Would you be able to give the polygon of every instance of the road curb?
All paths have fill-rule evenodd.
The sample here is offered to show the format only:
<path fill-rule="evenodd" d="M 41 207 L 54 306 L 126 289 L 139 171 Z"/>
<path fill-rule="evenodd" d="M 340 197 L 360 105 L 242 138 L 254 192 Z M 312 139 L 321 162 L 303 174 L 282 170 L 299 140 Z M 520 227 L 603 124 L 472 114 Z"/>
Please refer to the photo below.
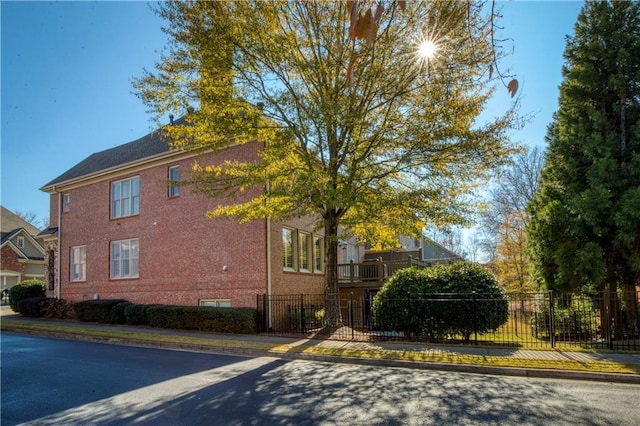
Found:
<path fill-rule="evenodd" d="M 134 346 L 179 350 L 205 352 L 239 356 L 258 357 L 268 356 L 291 360 L 296 359 L 321 362 L 342 363 L 370 366 L 406 368 L 504 376 L 555 379 L 580 380 L 640 385 L 640 375 L 630 374 L 578 371 L 566 370 L 487 366 L 468 364 L 400 360 L 385 358 L 366 358 L 278 351 L 217 345 L 213 346 L 195 344 L 162 342 L 121 338 L 88 336 L 69 333 L 17 328 L 13 329 L 3 323 L 2 330 L 21 334 L 70 339 L 100 343 L 107 343 Z"/>

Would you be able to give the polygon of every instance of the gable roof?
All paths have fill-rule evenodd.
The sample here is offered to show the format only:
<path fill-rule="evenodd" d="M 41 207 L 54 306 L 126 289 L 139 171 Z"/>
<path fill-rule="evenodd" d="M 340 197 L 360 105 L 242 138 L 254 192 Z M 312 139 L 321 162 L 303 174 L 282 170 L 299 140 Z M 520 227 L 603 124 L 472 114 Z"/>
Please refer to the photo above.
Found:
<path fill-rule="evenodd" d="M 162 134 L 161 130 L 156 130 L 134 141 L 92 154 L 62 174 L 43 186 L 40 190 L 46 190 L 46 188 L 105 170 L 120 166 L 160 154 L 170 152 L 171 148 L 167 140 Z"/>
<path fill-rule="evenodd" d="M 44 259 L 44 250 L 42 244 L 33 237 L 28 231 L 23 228 L 18 228 L 7 233 L 3 233 L 0 242 L 0 247 L 7 245 L 14 250 L 14 251 L 20 258 L 41 261 Z M 28 254 L 29 250 L 19 247 L 13 242 L 13 238 L 20 234 L 23 235 L 37 251 L 37 252 L 43 256 L 34 256 Z M 32 254 L 34 253 L 31 249 Z"/>
<path fill-rule="evenodd" d="M 39 235 L 40 230 L 36 227 L 11 211 L 0 205 L 1 212 L 0 217 L 0 222 L 1 234 L 4 240 L 4 236 L 20 228 L 24 228 L 27 232 L 33 236 Z"/>

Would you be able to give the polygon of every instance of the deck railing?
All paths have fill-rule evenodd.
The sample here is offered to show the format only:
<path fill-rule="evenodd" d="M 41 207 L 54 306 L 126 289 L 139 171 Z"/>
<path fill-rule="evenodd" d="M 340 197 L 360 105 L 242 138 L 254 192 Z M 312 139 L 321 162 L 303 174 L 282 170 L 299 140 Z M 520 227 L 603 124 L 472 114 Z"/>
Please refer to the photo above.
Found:
<path fill-rule="evenodd" d="M 380 259 L 358 263 L 353 262 L 338 264 L 338 282 L 342 287 L 352 285 L 360 284 L 364 283 L 369 284 L 382 284 L 397 272 L 398 270 L 412 266 L 425 266 L 410 256 L 406 259 L 398 260 L 384 261 Z"/>

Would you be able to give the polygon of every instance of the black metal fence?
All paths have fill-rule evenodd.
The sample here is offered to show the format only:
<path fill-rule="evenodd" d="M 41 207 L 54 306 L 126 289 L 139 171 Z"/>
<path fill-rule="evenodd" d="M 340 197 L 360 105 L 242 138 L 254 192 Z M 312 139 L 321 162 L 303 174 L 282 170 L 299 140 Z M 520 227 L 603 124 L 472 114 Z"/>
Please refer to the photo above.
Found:
<path fill-rule="evenodd" d="M 551 291 L 543 293 L 511 293 L 506 295 L 508 306 L 508 320 L 495 330 L 482 333 L 477 331 L 463 335 L 434 336 L 429 333 L 420 333 L 384 329 L 377 324 L 372 313 L 373 294 L 366 294 L 362 297 L 341 298 L 340 302 L 341 326 L 333 329 L 326 328 L 324 302 L 324 295 L 257 295 L 258 323 L 258 332 L 263 333 L 361 341 L 394 340 L 417 340 L 435 343 L 460 343 L 531 348 L 606 348 L 620 350 L 640 350 L 640 292 L 607 292 L 577 295 L 557 294 Z M 495 303 L 495 299 L 489 300 L 464 294 L 448 294 L 441 297 L 429 296 L 429 304 L 439 304 L 442 311 L 452 307 L 451 303 L 464 301 L 480 311 L 483 303 Z M 412 297 L 411 301 L 421 300 Z"/>

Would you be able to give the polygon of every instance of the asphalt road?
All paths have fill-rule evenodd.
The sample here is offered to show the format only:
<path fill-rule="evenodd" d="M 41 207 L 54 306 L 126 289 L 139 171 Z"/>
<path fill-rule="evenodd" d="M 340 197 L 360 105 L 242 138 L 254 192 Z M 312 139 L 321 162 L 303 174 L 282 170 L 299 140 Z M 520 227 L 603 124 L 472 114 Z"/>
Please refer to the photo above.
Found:
<path fill-rule="evenodd" d="M 640 386 L 589 382 L 536 379 L 304 361 L 288 361 L 267 357 L 256 358 L 103 344 L 1 333 L 1 424 L 5 426 L 23 423 L 37 425 L 245 425 L 300 424 L 345 425 L 429 425 L 457 424 L 544 425 L 554 424 L 589 425 L 636 425 L 640 423 Z"/>

